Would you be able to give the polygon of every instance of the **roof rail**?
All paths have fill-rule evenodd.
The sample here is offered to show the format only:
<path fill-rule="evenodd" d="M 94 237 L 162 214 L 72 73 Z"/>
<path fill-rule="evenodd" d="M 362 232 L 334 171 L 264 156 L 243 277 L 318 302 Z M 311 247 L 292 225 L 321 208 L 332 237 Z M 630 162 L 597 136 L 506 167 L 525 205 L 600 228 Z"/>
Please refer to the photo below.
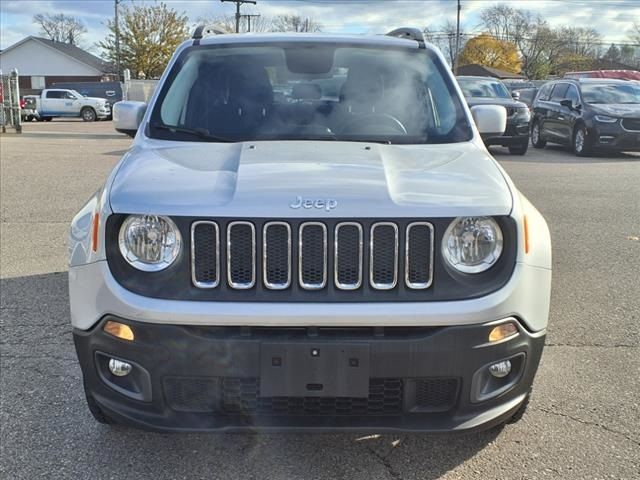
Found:
<path fill-rule="evenodd" d="M 402 27 L 389 32 L 385 34 L 388 36 L 402 38 L 416 41 L 420 43 L 424 43 L 425 41 L 423 33 L 420 29 L 416 28 L 406 27 Z"/>
<path fill-rule="evenodd" d="M 209 25 L 205 24 L 200 24 L 195 30 L 192 36 L 192 40 L 199 40 L 206 36 L 211 35 L 216 35 L 229 33 L 222 28 L 218 25 L 214 24 Z"/>

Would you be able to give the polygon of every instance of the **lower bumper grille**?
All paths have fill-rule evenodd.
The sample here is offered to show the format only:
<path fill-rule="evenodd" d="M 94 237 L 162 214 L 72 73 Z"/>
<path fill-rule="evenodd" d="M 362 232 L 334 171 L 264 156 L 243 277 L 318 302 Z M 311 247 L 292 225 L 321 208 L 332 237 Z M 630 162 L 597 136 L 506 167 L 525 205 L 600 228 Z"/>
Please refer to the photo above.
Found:
<path fill-rule="evenodd" d="M 299 415 L 320 416 L 389 416 L 402 414 L 405 410 L 417 412 L 442 412 L 450 409 L 456 404 L 459 388 L 459 380 L 455 378 L 406 379 L 396 378 L 370 378 L 369 395 L 365 398 L 339 397 L 261 397 L 259 389 L 260 379 L 255 377 L 241 378 L 227 377 L 223 378 L 215 377 L 208 378 L 188 377 L 165 377 L 164 382 L 165 399 L 173 410 L 185 412 L 217 412 L 221 414 L 249 416 L 257 415 L 274 416 L 278 415 L 291 416 Z"/>
<path fill-rule="evenodd" d="M 623 128 L 629 131 L 640 131 L 640 118 L 626 118 L 622 120 L 622 124 Z"/>

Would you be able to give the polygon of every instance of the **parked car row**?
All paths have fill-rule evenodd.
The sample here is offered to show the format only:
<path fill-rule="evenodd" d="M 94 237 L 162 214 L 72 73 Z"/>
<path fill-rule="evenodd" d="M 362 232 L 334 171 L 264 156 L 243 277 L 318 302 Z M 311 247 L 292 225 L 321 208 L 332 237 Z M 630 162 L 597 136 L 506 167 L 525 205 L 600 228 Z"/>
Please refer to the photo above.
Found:
<path fill-rule="evenodd" d="M 607 78 L 565 78 L 546 82 L 542 85 L 509 90 L 505 84 L 498 79 L 487 77 L 459 76 L 458 81 L 469 106 L 482 104 L 501 105 L 507 109 L 507 129 L 502 136 L 483 138 L 486 145 L 500 145 L 509 147 L 510 153 L 524 155 L 527 150 L 530 132 L 532 145 L 537 148 L 544 148 L 547 142 L 569 146 L 578 156 L 586 156 L 595 151 L 640 151 L 640 82 Z"/>

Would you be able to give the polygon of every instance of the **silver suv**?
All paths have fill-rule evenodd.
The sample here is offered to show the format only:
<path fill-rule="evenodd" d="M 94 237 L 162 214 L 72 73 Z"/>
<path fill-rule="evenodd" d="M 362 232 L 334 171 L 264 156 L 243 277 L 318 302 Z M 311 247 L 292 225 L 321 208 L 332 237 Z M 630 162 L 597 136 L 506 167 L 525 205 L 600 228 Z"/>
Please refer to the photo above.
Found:
<path fill-rule="evenodd" d="M 148 105 L 126 101 L 114 105 L 115 128 L 136 136 L 133 143 L 104 185 L 73 219 L 70 238 L 70 303 L 75 342 L 90 410 L 98 421 L 164 430 L 396 430 L 433 432 L 479 429 L 516 419 L 524 413 L 543 348 L 548 317 L 551 279 L 551 248 L 547 224 L 485 149 L 480 134 L 503 133 L 507 116 L 503 107 L 480 105 L 469 110 L 442 55 L 413 29 L 400 29 L 386 36 L 264 35 L 204 35 L 201 28 L 177 50 Z"/>

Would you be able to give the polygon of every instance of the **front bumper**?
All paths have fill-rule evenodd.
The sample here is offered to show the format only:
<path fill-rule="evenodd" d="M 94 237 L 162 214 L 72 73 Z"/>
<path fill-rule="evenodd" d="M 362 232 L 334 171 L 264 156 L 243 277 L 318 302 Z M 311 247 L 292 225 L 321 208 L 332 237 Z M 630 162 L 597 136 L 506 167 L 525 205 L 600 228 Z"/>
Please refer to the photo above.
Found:
<path fill-rule="evenodd" d="M 488 333 L 496 323 L 469 326 L 390 328 L 379 327 L 329 328 L 300 327 L 286 328 L 187 326 L 149 324 L 105 317 L 90 331 L 74 330 L 74 340 L 88 391 L 106 415 L 119 422 L 147 429 L 167 431 L 341 431 L 411 431 L 430 432 L 465 431 L 492 427 L 512 415 L 529 393 L 544 345 L 545 330 L 532 334 L 518 321 L 519 334 L 500 343 L 487 344 Z M 307 384 L 308 394 L 276 395 L 260 394 L 274 389 L 273 368 L 309 361 L 305 355 L 313 350 L 321 352 L 320 357 L 344 358 L 338 352 L 359 357 L 358 362 L 327 369 L 286 370 L 285 388 Z M 338 392 L 350 391 L 354 384 L 368 383 L 368 394 L 330 396 L 315 387 L 343 375 L 350 375 L 350 381 L 338 388 Z M 118 339 L 101 330 L 107 319 L 118 320 L 131 326 L 136 336 L 133 342 Z M 488 376 L 487 366 L 502 359 L 512 359 L 513 372 L 500 381 Z M 107 369 L 109 357 L 133 363 L 133 372 L 125 377 L 115 377 Z M 284 352 L 282 363 L 274 364 L 273 349 Z M 489 399 L 490 392 L 500 392 Z"/>
<path fill-rule="evenodd" d="M 484 139 L 485 145 L 518 146 L 529 141 L 529 122 L 508 122 L 504 134 L 501 136 L 491 137 Z"/>
<path fill-rule="evenodd" d="M 592 147 L 601 150 L 624 151 L 631 151 L 636 152 L 640 151 L 640 131 L 630 131 L 623 129 L 619 122 L 611 124 L 605 124 L 599 123 L 593 128 L 588 131 L 592 136 Z"/>
<path fill-rule="evenodd" d="M 105 108 L 100 108 L 96 110 L 97 117 L 101 119 L 104 119 L 110 117 L 112 113 L 110 107 L 103 107 Z"/>

